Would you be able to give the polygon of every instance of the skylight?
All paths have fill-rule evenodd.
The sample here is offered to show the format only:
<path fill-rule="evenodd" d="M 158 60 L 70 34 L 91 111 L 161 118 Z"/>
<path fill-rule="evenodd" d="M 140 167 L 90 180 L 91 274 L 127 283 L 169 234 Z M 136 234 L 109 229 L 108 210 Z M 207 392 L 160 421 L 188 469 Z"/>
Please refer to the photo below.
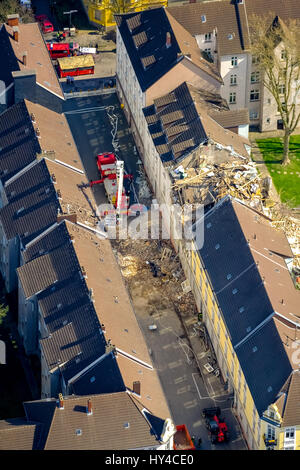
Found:
<path fill-rule="evenodd" d="M 205 23 L 206 21 L 206 15 L 201 15 L 201 19 L 202 23 Z"/>

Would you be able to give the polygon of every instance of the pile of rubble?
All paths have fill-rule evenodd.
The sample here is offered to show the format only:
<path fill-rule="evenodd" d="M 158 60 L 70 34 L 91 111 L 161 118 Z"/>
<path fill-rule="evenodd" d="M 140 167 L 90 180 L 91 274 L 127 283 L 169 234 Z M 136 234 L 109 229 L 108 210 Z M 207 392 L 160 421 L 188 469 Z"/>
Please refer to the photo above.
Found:
<path fill-rule="evenodd" d="M 226 195 L 229 194 L 241 200 L 252 207 L 258 209 L 262 209 L 263 200 L 267 199 L 270 186 L 270 181 L 260 179 L 255 163 L 250 161 L 244 164 L 240 159 L 235 159 L 228 162 L 187 169 L 179 167 L 171 173 L 176 178 L 173 186 L 175 201 L 178 197 L 180 204 L 202 204 L 207 205 L 215 203 Z"/>
<path fill-rule="evenodd" d="M 160 291 L 162 298 L 167 298 L 171 301 L 178 312 L 183 316 L 189 314 L 192 309 L 196 313 L 195 301 L 190 287 L 187 282 L 178 257 L 175 252 L 170 242 L 166 240 L 135 240 L 127 239 L 113 242 L 114 250 L 123 276 L 128 287 L 138 282 L 148 283 Z"/>

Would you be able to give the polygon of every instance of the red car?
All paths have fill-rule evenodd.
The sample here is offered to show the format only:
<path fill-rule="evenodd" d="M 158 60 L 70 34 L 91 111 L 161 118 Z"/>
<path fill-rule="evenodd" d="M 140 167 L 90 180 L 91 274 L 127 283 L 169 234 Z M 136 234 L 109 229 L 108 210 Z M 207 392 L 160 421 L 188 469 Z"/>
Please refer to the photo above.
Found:
<path fill-rule="evenodd" d="M 42 14 L 40 15 L 36 15 L 35 17 L 36 21 L 40 23 L 41 27 L 43 33 L 53 32 L 54 30 L 53 24 L 51 23 L 46 15 Z"/>

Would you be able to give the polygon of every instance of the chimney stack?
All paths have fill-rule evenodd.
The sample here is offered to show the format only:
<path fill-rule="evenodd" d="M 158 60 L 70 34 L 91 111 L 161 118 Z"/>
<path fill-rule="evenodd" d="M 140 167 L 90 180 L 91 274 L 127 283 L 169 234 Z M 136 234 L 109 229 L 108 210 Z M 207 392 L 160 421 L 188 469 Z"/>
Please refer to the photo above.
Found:
<path fill-rule="evenodd" d="M 13 39 L 17 42 L 18 42 L 19 36 L 19 28 L 17 26 L 13 26 Z"/>
<path fill-rule="evenodd" d="M 90 415 L 94 414 L 92 412 L 92 404 L 91 399 L 88 399 L 87 406 L 87 415 Z"/>
<path fill-rule="evenodd" d="M 27 51 L 23 52 L 23 65 L 26 66 L 27 66 L 27 52 L 25 52 Z"/>
<path fill-rule="evenodd" d="M 171 45 L 171 36 L 170 32 L 167 32 L 166 35 L 166 46 L 168 49 Z"/>
<path fill-rule="evenodd" d="M 64 405 L 63 396 L 60 392 L 59 397 L 59 409 L 62 410 L 64 409 Z"/>
<path fill-rule="evenodd" d="M 7 16 L 7 23 L 10 27 L 17 26 L 18 26 L 19 22 L 19 14 L 12 14 Z"/>
<path fill-rule="evenodd" d="M 133 382 L 133 393 L 134 393 L 140 396 L 141 394 L 141 385 L 140 381 L 137 381 Z"/>

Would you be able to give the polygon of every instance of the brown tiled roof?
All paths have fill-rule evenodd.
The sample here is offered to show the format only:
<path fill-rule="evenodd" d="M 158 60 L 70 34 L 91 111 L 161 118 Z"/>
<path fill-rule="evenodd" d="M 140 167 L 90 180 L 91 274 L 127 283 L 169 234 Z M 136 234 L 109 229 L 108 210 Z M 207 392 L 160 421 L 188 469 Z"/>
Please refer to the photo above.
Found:
<path fill-rule="evenodd" d="M 262 15 L 270 13 L 274 13 L 274 17 L 279 15 L 283 20 L 300 18 L 299 0 L 263 0 L 265 1 L 257 0 L 244 0 L 247 14 L 248 18 L 253 14 L 258 15 Z"/>
<path fill-rule="evenodd" d="M 42 351 L 47 363 L 50 371 L 56 364 L 63 364 L 69 360 L 75 357 L 81 353 L 81 346 L 79 345 L 78 336 L 72 322 L 63 326 L 55 331 L 51 333 L 49 337 L 40 339 L 40 343 Z"/>
<path fill-rule="evenodd" d="M 55 282 L 62 281 L 68 278 L 74 273 L 80 271 L 80 266 L 70 243 L 68 245 L 64 245 L 49 253 L 40 256 L 25 264 L 17 269 L 20 282 L 21 282 L 24 293 L 27 298 L 44 290 L 54 284 Z"/>
<path fill-rule="evenodd" d="M 282 415 L 283 420 L 282 427 L 299 426 L 300 422 L 300 408 L 299 404 L 300 396 L 300 371 L 295 369 L 292 373 L 286 385 L 283 389 L 283 391 L 285 398 L 285 404 Z"/>
<path fill-rule="evenodd" d="M 21 71 L 35 70 L 37 82 L 43 87 L 62 98 L 64 97 L 60 84 L 54 69 L 47 49 L 39 27 L 38 23 L 19 24 L 19 38 L 17 42 L 13 38 L 13 28 L 5 24 L 4 26 L 9 36 L 11 45 L 18 62 Z M 27 51 L 27 65 L 23 66 L 23 53 Z"/>
<path fill-rule="evenodd" d="M 224 128 L 229 128 L 236 127 L 242 125 L 249 124 L 249 110 L 246 108 L 242 109 L 234 110 L 213 110 L 213 109 L 209 111 L 209 115 Z"/>
<path fill-rule="evenodd" d="M 46 156 L 45 161 L 53 181 L 55 180 L 54 185 L 55 189 L 60 191 L 61 195 L 60 205 L 64 213 L 76 213 L 77 217 L 77 221 L 84 223 L 88 221 L 94 223 L 95 219 L 94 217 L 95 211 L 93 195 L 90 187 L 86 185 L 86 179 L 85 175 L 79 173 L 70 168 L 63 165 L 55 161 L 51 161 Z"/>
<path fill-rule="evenodd" d="M 35 434 L 39 425 L 34 423 L 31 424 L 24 419 L 20 418 L 13 418 L 15 419 L 0 420 L 0 450 L 32 450 L 34 445 Z"/>
<path fill-rule="evenodd" d="M 226 129 L 219 124 L 207 114 L 206 110 L 198 103 L 195 105 L 199 114 L 202 124 L 207 135 L 214 143 L 218 143 L 224 147 L 232 147 L 233 151 L 238 154 L 248 159 L 249 155 L 247 151 L 245 146 L 250 148 L 251 145 L 248 139 Z"/>
<path fill-rule="evenodd" d="M 218 70 L 214 64 L 209 62 L 203 58 L 200 50 L 195 39 L 191 33 L 175 18 L 171 15 L 166 8 L 166 13 L 171 26 L 177 41 L 182 54 L 190 58 L 192 62 L 205 72 L 210 75 L 215 79 L 222 83 L 223 81 Z"/>
<path fill-rule="evenodd" d="M 80 266 L 84 266 L 87 275 L 86 282 L 88 289 L 92 289 L 94 306 L 99 318 L 100 323 L 105 325 L 105 335 L 120 352 L 118 359 L 120 370 L 126 386 L 131 387 L 133 380 L 140 380 L 143 394 L 148 395 L 153 394 L 151 412 L 167 418 L 170 414 L 159 414 L 157 410 L 168 408 L 157 374 L 153 367 L 146 343 L 137 319 L 109 241 L 100 239 L 93 233 L 70 222 L 66 221 L 66 225 L 69 233 L 73 238 L 73 246 Z M 132 366 L 136 374 L 128 379 L 127 374 Z M 139 375 L 138 370 L 144 370 L 144 375 Z M 145 383 L 144 376 L 149 378 Z M 121 366 L 119 363 L 120 355 Z"/>
<path fill-rule="evenodd" d="M 132 36 L 133 38 L 134 43 L 137 48 L 140 47 L 148 41 L 147 35 L 145 31 L 143 31 L 139 33 Z"/>
<path fill-rule="evenodd" d="M 64 398 L 64 409 L 60 409 L 56 407 L 45 445 L 45 450 L 122 450 L 157 446 L 158 442 L 148 422 L 127 392 L 118 393 Z M 90 398 L 92 406 L 92 414 L 87 416 L 87 403 Z"/>
<path fill-rule="evenodd" d="M 143 57 L 141 60 L 144 67 L 146 68 L 155 63 L 156 61 L 155 57 L 154 55 L 150 55 L 150 56 Z"/>
<path fill-rule="evenodd" d="M 235 6 L 231 0 L 195 3 L 179 6 L 169 6 L 166 11 L 176 19 L 192 36 L 210 33 L 217 27 L 217 46 L 219 55 L 222 56 L 229 54 L 240 53 L 249 48 L 249 35 L 244 3 L 238 5 L 239 18 L 241 29 L 239 27 Z M 201 16 L 206 16 L 206 21 L 202 23 Z M 229 34 L 232 34 L 232 39 L 229 39 Z"/>
<path fill-rule="evenodd" d="M 40 134 L 38 141 L 42 151 L 42 155 L 49 158 L 53 158 L 60 162 L 69 165 L 83 173 L 84 171 L 78 151 L 67 121 L 66 117 L 62 114 L 57 113 L 45 107 L 27 100 L 24 100 L 29 114 L 34 116 L 34 121 L 33 125 L 35 129 L 39 128 Z"/>

